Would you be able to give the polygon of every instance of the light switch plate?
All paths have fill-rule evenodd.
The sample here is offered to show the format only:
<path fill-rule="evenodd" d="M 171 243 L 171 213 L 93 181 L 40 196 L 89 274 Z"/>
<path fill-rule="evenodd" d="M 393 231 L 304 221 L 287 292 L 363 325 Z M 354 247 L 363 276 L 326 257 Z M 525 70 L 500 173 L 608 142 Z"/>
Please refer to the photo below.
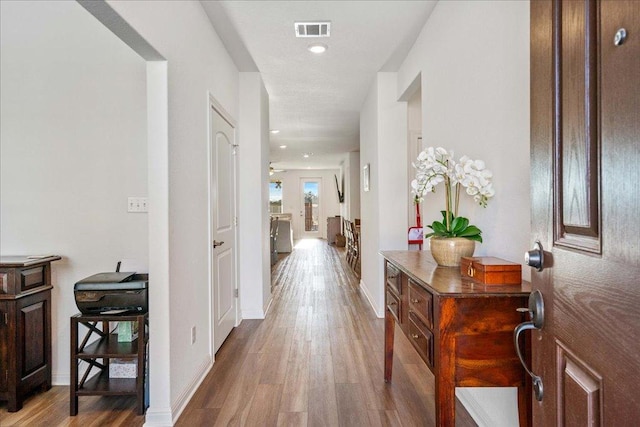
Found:
<path fill-rule="evenodd" d="M 127 212 L 134 213 L 148 212 L 148 206 L 146 197 L 128 197 Z"/>

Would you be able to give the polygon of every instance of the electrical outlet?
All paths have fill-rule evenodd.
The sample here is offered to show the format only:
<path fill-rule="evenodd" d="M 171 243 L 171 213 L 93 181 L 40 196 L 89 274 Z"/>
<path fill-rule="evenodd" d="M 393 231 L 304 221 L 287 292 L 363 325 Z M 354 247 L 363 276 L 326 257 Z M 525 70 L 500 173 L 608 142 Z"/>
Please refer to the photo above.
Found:
<path fill-rule="evenodd" d="M 192 326 L 191 331 L 191 343 L 192 345 L 195 344 L 196 340 L 196 326 Z"/>

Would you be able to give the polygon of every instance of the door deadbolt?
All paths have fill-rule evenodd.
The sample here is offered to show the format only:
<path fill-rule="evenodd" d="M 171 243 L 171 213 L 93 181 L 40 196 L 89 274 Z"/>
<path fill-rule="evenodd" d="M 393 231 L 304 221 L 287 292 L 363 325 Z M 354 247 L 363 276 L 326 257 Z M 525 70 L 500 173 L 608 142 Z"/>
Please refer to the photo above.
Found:
<path fill-rule="evenodd" d="M 544 251 L 542 246 L 539 240 L 534 243 L 533 249 L 525 253 L 525 263 L 529 266 L 537 269 L 537 271 L 542 271 L 544 268 Z"/>
<path fill-rule="evenodd" d="M 627 36 L 627 32 L 625 28 L 620 28 L 616 33 L 614 37 L 614 44 L 615 46 L 619 46 L 623 44 L 626 40 Z"/>

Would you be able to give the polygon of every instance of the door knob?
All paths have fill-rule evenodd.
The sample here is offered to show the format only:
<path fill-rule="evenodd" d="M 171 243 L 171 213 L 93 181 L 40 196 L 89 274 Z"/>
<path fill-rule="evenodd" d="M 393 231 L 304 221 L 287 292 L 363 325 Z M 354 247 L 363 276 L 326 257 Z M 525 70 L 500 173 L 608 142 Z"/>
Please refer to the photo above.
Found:
<path fill-rule="evenodd" d="M 544 251 L 540 241 L 535 241 L 533 249 L 525 253 L 525 263 L 529 266 L 537 269 L 537 271 L 542 271 L 544 267 Z"/>
<path fill-rule="evenodd" d="M 519 344 L 519 335 L 526 330 L 542 329 L 544 322 L 544 305 L 541 291 L 537 290 L 530 294 L 528 302 L 528 308 L 522 308 L 516 309 L 520 312 L 528 312 L 530 316 L 531 320 L 522 323 L 516 326 L 514 330 L 514 345 L 519 359 L 526 372 L 531 376 L 534 393 L 536 400 L 542 401 L 543 395 L 543 383 L 541 378 L 533 373 L 528 367 L 521 352 Z"/>
<path fill-rule="evenodd" d="M 215 248 L 224 244 L 224 241 L 219 241 L 219 242 L 215 240 L 213 242 L 213 248 Z"/>

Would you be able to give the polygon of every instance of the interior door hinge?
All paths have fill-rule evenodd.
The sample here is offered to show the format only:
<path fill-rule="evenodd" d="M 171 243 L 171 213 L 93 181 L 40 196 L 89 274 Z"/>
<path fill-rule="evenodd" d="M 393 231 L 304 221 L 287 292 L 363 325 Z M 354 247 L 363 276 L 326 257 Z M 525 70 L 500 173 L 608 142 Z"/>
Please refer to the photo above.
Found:
<path fill-rule="evenodd" d="M 237 299 L 239 295 L 239 293 L 237 287 L 235 290 L 234 288 L 234 295 Z"/>
<path fill-rule="evenodd" d="M 236 226 L 238 226 L 238 218 L 236 217 L 234 217 L 234 226 L 238 227 Z"/>

